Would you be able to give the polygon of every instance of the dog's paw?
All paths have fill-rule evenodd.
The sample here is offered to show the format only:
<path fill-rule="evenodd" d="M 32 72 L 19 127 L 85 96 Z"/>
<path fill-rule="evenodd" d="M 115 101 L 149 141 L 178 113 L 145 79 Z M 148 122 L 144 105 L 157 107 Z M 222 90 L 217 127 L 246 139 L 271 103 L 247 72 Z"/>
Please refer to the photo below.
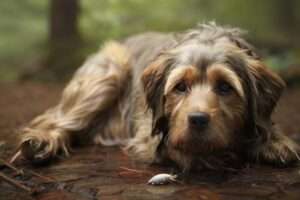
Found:
<path fill-rule="evenodd" d="M 258 150 L 258 154 L 259 160 L 260 160 L 266 163 L 279 166 L 286 166 L 300 161 L 300 158 L 298 154 L 300 149 L 298 145 L 290 139 L 288 137 L 281 135 L 280 137 L 275 140 L 270 141 L 265 144 L 260 146 L 257 150 Z"/>
<path fill-rule="evenodd" d="M 20 145 L 22 154 L 24 158 L 35 163 L 41 163 L 47 161 L 51 158 L 55 157 L 58 153 L 58 152 L 62 151 L 63 154 L 67 156 L 69 155 L 69 147 L 67 139 L 62 135 L 63 134 L 50 132 L 51 133 L 45 134 L 26 134 L 23 138 Z"/>

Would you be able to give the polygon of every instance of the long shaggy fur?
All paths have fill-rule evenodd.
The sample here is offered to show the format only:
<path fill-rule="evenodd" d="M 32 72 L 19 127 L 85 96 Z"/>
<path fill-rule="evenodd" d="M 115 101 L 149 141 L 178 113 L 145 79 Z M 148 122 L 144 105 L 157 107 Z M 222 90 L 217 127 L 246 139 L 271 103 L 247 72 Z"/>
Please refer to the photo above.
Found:
<path fill-rule="evenodd" d="M 69 155 L 69 151 L 73 141 L 79 138 L 90 138 L 95 144 L 112 145 L 122 145 L 133 159 L 150 163 L 171 160 L 183 169 L 188 170 L 198 165 L 208 165 L 214 156 L 218 160 L 223 160 L 220 154 L 231 153 L 250 161 L 258 161 L 275 164 L 288 164 L 298 159 L 299 146 L 275 128 L 271 120 L 271 115 L 285 85 L 282 79 L 268 69 L 262 62 L 252 46 L 242 38 L 242 33 L 239 29 L 218 26 L 211 22 L 210 24 L 202 24 L 191 30 L 177 34 L 147 33 L 131 37 L 121 42 L 112 41 L 104 45 L 99 52 L 92 56 L 80 67 L 64 90 L 60 102 L 55 106 L 34 119 L 23 131 L 20 143 L 23 155 L 27 158 L 34 161 L 42 161 L 54 157 L 60 152 Z M 191 114 L 204 113 L 209 121 L 204 128 L 197 126 L 190 120 Z"/>

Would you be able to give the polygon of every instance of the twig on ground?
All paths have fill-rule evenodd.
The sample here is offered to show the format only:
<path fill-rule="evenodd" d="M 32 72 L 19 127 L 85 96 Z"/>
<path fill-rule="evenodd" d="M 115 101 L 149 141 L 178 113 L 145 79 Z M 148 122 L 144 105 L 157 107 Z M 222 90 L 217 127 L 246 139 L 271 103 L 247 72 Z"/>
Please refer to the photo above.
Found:
<path fill-rule="evenodd" d="M 121 169 L 129 172 L 141 174 L 148 174 L 152 175 L 153 174 L 149 172 L 144 170 L 131 169 L 126 167 L 121 167 L 123 166 L 119 167 Z"/>
<path fill-rule="evenodd" d="M 48 183 L 51 182 L 56 182 L 58 181 L 54 178 L 42 175 L 38 173 L 28 169 L 27 168 L 25 172 L 27 172 L 34 176 L 35 176 Z"/>
<path fill-rule="evenodd" d="M 15 167 L 10 163 L 6 161 L 5 160 L 0 158 L 0 163 L 1 161 L 3 165 L 10 169 L 11 169 L 17 173 L 17 175 L 23 175 L 24 173 L 25 172 L 21 169 L 19 169 Z"/>
<path fill-rule="evenodd" d="M 13 164 L 21 155 L 21 150 L 17 150 L 17 151 L 12 157 L 9 162 L 9 163 Z"/>
<path fill-rule="evenodd" d="M 27 192 L 32 193 L 34 192 L 34 190 L 16 181 L 11 178 L 0 172 L 0 178 L 4 180 L 6 182 L 10 184 L 15 186 L 16 187 L 21 189 Z"/>

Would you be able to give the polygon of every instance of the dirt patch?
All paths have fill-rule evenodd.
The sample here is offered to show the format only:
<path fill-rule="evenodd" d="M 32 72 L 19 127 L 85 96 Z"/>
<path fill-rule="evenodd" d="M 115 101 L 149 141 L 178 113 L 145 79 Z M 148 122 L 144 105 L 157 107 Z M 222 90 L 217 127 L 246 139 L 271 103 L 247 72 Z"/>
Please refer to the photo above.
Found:
<path fill-rule="evenodd" d="M 104 148 L 92 146 L 92 147 L 77 148 L 70 158 L 64 159 L 43 167 L 34 167 L 25 162 L 18 166 L 25 171 L 25 175 L 16 174 L 5 168 L 0 168 L 1 172 L 31 188 L 38 187 L 41 191 L 36 195 L 29 194 L 10 185 L 0 180 L 0 199 L 14 200 L 19 199 L 25 200 L 30 199 L 153 199 L 228 199 L 232 200 L 237 199 L 285 199 L 294 200 L 299 199 L 300 191 L 300 176 L 298 168 L 286 169 L 275 169 L 271 167 L 261 166 L 243 169 L 233 174 L 213 173 L 195 174 L 188 183 L 159 187 L 149 186 L 145 183 L 153 175 L 159 172 L 170 172 L 169 169 L 133 163 L 117 148 Z M 0 84 L 1 95 L 0 100 L 0 157 L 5 158 L 11 154 L 17 141 L 18 130 L 35 116 L 39 114 L 57 102 L 63 87 L 62 85 L 25 82 L 27 83 Z M 282 97 L 274 114 L 274 120 L 281 125 L 282 129 L 293 138 L 300 138 L 300 88 L 293 87 L 286 90 Z M 123 170 L 127 168 L 141 170 L 141 174 Z M 39 173 L 42 177 L 32 174 L 30 170 Z"/>

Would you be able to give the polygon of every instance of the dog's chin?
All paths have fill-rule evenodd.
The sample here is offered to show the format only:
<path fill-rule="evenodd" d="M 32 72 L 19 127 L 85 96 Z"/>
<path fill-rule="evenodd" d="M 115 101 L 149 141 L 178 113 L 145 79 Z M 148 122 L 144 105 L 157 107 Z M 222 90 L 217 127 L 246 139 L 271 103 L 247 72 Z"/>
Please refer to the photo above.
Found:
<path fill-rule="evenodd" d="M 230 166 L 232 163 L 236 163 L 237 157 L 230 149 L 228 146 L 217 141 L 217 139 L 213 137 L 211 138 L 198 138 L 188 137 L 186 138 L 182 138 L 182 140 L 175 144 L 169 143 L 168 151 L 169 153 L 169 157 L 178 164 L 179 167 L 186 171 L 204 169 L 218 169 L 228 165 Z"/>
<path fill-rule="evenodd" d="M 217 138 L 217 134 L 213 134 L 206 132 L 201 133 L 201 135 L 195 135 L 195 133 L 187 132 L 184 137 L 182 137 L 174 142 L 175 143 L 169 142 L 168 145 L 168 149 L 169 157 L 174 161 L 182 168 L 185 170 L 189 170 L 195 167 L 195 165 L 200 166 L 198 161 L 206 163 L 213 161 L 214 162 L 217 160 L 221 161 L 224 153 L 228 150 L 228 145 L 222 142 L 222 138 Z"/>
<path fill-rule="evenodd" d="M 176 150 L 184 153 L 194 155 L 194 154 L 199 155 L 208 155 L 213 153 L 222 151 L 227 148 L 228 144 L 224 140 L 223 138 L 220 138 L 215 134 L 208 131 L 198 132 L 189 131 L 189 132 L 184 133 L 182 137 L 178 138 L 169 144 L 170 145 Z"/>

